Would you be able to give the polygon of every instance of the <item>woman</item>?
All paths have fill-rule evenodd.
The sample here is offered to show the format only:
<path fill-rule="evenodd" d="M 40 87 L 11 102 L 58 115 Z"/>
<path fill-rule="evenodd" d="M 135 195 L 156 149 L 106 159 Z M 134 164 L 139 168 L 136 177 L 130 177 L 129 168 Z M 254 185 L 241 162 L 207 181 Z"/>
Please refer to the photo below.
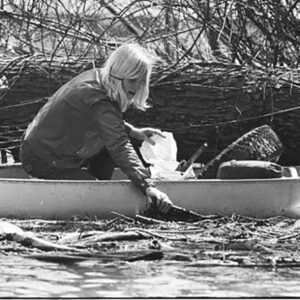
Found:
<path fill-rule="evenodd" d="M 139 44 L 125 44 L 114 51 L 110 56 L 102 69 L 94 69 L 83 72 L 61 87 L 42 108 L 28 127 L 24 136 L 21 149 L 21 159 L 24 170 L 31 176 L 46 179 L 61 179 L 84 180 L 111 179 L 114 165 L 118 166 L 147 197 L 150 202 L 154 200 L 161 211 L 166 213 L 170 208 L 172 203 L 166 194 L 156 188 L 150 178 L 150 171 L 143 166 L 129 139 L 130 136 L 140 140 L 147 140 L 153 143 L 150 137 L 154 134 L 162 135 L 161 131 L 150 128 L 139 129 L 123 121 L 122 115 L 130 105 L 135 105 L 138 109 L 145 110 L 148 106 L 146 101 L 149 93 L 149 80 L 154 60 Z"/>

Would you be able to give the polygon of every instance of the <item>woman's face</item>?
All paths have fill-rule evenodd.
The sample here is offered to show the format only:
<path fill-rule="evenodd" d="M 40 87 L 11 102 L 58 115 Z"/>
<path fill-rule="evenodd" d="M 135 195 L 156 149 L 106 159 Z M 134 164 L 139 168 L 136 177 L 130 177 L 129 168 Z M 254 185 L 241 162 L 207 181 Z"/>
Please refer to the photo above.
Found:
<path fill-rule="evenodd" d="M 135 95 L 137 91 L 140 87 L 144 79 L 139 78 L 137 79 L 123 79 L 123 88 L 128 99 L 129 100 L 131 100 Z"/>

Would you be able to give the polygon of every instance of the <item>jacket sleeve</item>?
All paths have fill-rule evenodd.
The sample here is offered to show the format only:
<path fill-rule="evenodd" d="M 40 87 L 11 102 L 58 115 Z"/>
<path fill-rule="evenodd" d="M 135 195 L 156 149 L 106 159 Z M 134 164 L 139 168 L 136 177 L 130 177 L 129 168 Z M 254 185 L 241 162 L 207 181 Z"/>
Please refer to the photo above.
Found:
<path fill-rule="evenodd" d="M 121 112 L 118 108 L 116 104 L 109 101 L 98 101 L 93 104 L 92 108 L 94 120 L 97 125 L 99 134 L 111 156 L 114 161 L 129 178 L 133 183 L 145 193 L 146 188 L 154 185 L 153 180 L 150 179 L 150 173 L 148 169 L 144 167 L 133 147 L 129 139 Z"/>

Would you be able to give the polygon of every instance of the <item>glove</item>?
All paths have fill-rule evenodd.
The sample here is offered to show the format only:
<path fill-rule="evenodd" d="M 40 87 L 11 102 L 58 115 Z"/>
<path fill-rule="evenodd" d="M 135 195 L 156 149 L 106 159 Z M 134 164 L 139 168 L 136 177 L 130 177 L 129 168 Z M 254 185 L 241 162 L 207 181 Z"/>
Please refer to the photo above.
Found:
<path fill-rule="evenodd" d="M 156 188 L 152 187 L 148 187 L 146 190 L 146 194 L 148 203 L 148 205 L 155 205 L 161 212 L 166 213 L 171 209 L 173 205 L 172 202 L 167 195 Z"/>

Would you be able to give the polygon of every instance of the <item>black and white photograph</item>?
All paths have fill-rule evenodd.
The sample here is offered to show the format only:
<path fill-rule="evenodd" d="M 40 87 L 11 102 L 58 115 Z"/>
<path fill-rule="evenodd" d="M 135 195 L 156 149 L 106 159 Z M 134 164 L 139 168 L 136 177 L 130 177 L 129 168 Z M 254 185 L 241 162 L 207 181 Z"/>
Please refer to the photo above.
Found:
<path fill-rule="evenodd" d="M 300 298 L 300 0 L 0 0 L 0 299 L 36 298 L 53 299 L 223 299 Z"/>

